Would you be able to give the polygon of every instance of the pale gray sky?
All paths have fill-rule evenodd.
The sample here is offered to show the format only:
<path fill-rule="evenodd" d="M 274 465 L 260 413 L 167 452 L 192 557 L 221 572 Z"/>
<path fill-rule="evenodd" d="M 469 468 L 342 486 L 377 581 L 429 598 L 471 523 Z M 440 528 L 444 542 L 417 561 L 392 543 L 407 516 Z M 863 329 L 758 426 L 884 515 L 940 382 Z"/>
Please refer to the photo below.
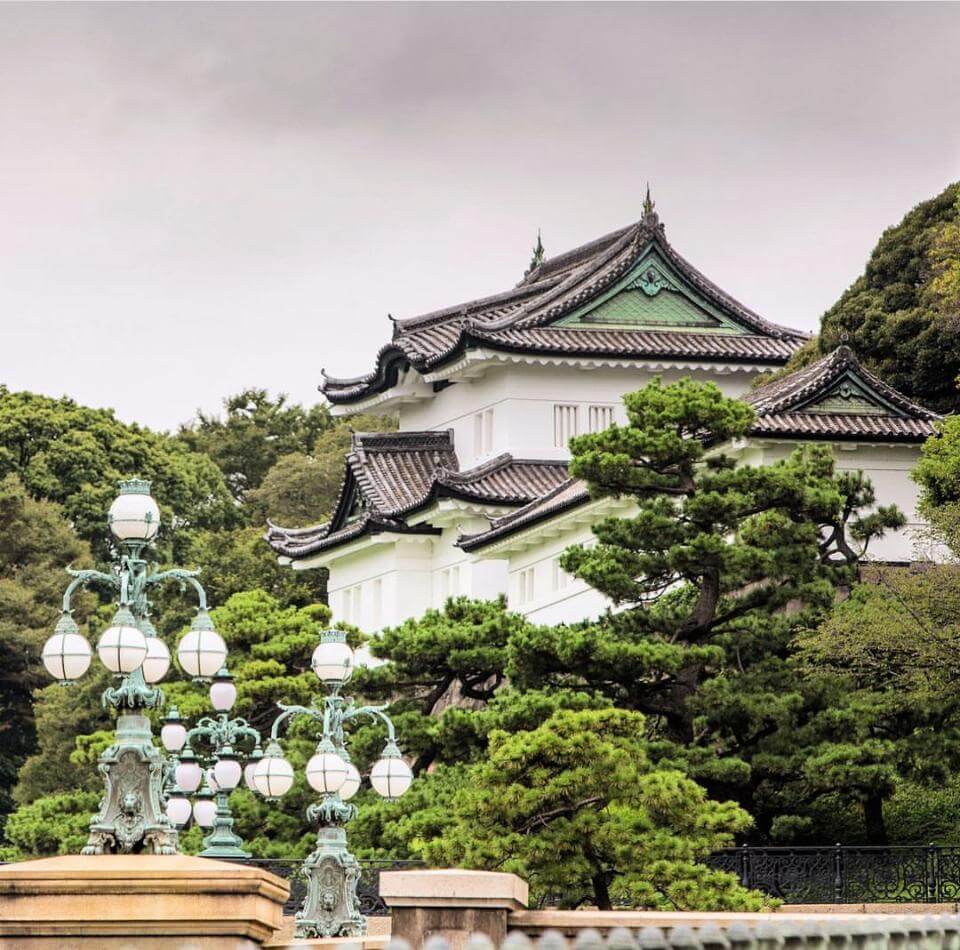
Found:
<path fill-rule="evenodd" d="M 882 229 L 960 176 L 960 12 L 959 4 L 574 4 L 390 5 L 77 3 L 0 6 L 0 382 L 117 409 L 122 418 L 170 428 L 248 384 L 286 391 L 299 401 L 314 402 L 322 365 L 338 376 L 364 372 L 389 334 L 386 312 L 402 317 L 510 287 L 522 276 L 539 225 L 549 255 L 637 219 L 648 178 L 671 242 L 711 278 L 769 319 L 808 329 L 858 273 Z"/>

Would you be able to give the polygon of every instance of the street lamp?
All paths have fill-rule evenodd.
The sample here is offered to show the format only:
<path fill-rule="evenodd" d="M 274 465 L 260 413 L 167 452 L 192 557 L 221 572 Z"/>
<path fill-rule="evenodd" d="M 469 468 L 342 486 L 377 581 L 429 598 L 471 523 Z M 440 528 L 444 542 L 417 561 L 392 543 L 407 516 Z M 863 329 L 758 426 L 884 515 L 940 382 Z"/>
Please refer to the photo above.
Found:
<path fill-rule="evenodd" d="M 74 578 L 64 592 L 61 615 L 41 654 L 45 668 L 61 685 L 70 685 L 85 673 L 91 663 L 91 648 L 72 617 L 71 598 L 76 590 L 90 585 L 110 590 L 118 600 L 118 610 L 95 646 L 99 659 L 120 681 L 103 692 L 102 702 L 117 709 L 116 741 L 100 756 L 99 769 L 104 777 L 105 790 L 99 813 L 91 819 L 90 834 L 82 854 L 143 851 L 165 854 L 178 852 L 178 835 L 175 823 L 164 809 L 169 792 L 164 786 L 166 767 L 160 750 L 153 744 L 150 723 L 144 711 L 163 706 L 163 692 L 155 685 L 169 672 L 170 653 L 150 621 L 149 590 L 170 580 L 193 588 L 198 597 L 198 611 L 177 655 L 182 668 L 195 679 L 209 675 L 212 654 L 218 657 L 214 671 L 224 664 L 227 652 L 208 615 L 205 591 L 196 579 L 197 572 L 178 569 L 159 571 L 142 557 L 160 527 L 159 507 L 150 494 L 150 481 L 131 479 L 120 482 L 120 493 L 109 508 L 108 521 L 118 552 L 110 573 L 95 570 L 67 571 Z"/>
<path fill-rule="evenodd" d="M 184 793 L 196 793 L 192 815 L 197 824 L 211 832 L 203 839 L 202 856 L 220 858 L 242 858 L 250 856 L 242 847 L 243 840 L 233 832 L 234 821 L 229 805 L 229 794 L 239 785 L 244 773 L 243 759 L 249 758 L 248 767 L 260 761 L 260 733 L 241 718 L 229 718 L 237 695 L 237 690 L 225 666 L 214 675 L 209 692 L 212 706 L 217 714 L 216 718 L 204 717 L 189 731 L 179 723 L 179 718 L 166 720 L 161 735 L 165 748 L 179 759 L 173 779 L 179 795 L 168 800 L 168 815 L 174 820 L 173 808 L 181 826 L 191 818 L 190 804 Z M 212 759 L 213 767 L 204 771 L 197 757 L 198 750 Z M 250 757 L 241 751 L 250 747 Z"/>
<path fill-rule="evenodd" d="M 371 784 L 378 793 L 392 800 L 405 793 L 414 776 L 397 747 L 394 725 L 381 706 L 357 706 L 353 699 L 341 697 L 339 691 L 351 677 L 355 665 L 354 655 L 342 631 L 324 631 L 312 657 L 312 668 L 328 693 L 312 707 L 278 704 L 281 710 L 272 727 L 270 742 L 258 764 L 250 772 L 255 791 L 272 800 L 288 792 L 294 781 L 294 768 L 284 756 L 278 738 L 281 723 L 302 715 L 322 724 L 318 745 L 305 770 L 308 784 L 324 797 L 307 807 L 307 819 L 318 826 L 317 847 L 305 860 L 303 868 L 308 887 L 304 902 L 296 917 L 296 938 L 361 937 L 366 931 L 367 920 L 360 912 L 357 888 L 360 872 L 358 862 L 348 849 L 344 825 L 357 814 L 356 806 L 348 802 L 359 789 L 362 780 L 347 751 L 344 724 L 361 716 L 383 721 L 388 737 L 382 756 L 371 770 Z"/>

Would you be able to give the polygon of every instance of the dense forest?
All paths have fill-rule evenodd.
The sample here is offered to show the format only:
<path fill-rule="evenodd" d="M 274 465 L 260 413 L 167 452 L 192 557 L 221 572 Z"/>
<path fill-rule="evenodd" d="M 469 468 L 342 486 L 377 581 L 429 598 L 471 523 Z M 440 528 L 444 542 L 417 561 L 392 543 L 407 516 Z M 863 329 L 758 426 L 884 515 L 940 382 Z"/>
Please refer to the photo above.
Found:
<path fill-rule="evenodd" d="M 960 842 L 960 707 L 953 684 L 960 662 L 960 576 L 951 564 L 866 570 L 850 552 L 825 549 L 821 538 L 841 532 L 857 546 L 901 522 L 865 479 L 835 473 L 828 452 L 806 449 L 775 465 L 740 470 L 722 455 L 703 456 L 703 433 L 720 442 L 746 432 L 753 411 L 707 384 L 652 385 L 626 397 L 629 426 L 574 439 L 572 468 L 596 493 L 633 496 L 640 514 L 598 523 L 596 545 L 568 550 L 563 567 L 606 594 L 622 609 L 595 622 L 544 628 L 494 604 L 458 599 L 383 633 L 371 646 L 388 664 L 359 672 L 353 685 L 363 696 L 388 702 L 419 779 L 405 798 L 389 804 L 361 791 L 350 838 L 360 856 L 408 857 L 519 870 L 538 888 L 605 905 L 615 899 L 662 907 L 756 907 L 762 899 L 699 862 L 709 851 L 734 841 L 792 843 Z M 151 478 L 164 520 L 154 555 L 160 563 L 201 568 L 239 691 L 238 711 L 261 729 L 270 723 L 275 702 L 306 702 L 316 689 L 308 661 L 320 626 L 331 621 L 322 572 L 296 573 L 278 565 L 262 538 L 266 518 L 292 526 L 320 521 L 334 502 L 351 431 L 393 426 L 389 417 L 335 421 L 323 406 L 305 408 L 255 389 L 228 398 L 220 415 L 202 415 L 173 433 L 155 433 L 70 401 L 0 389 L 0 805 L 4 858 L 73 851 L 81 845 L 98 798 L 97 756 L 109 741 L 112 719 L 98 702 L 107 674 L 93 672 L 70 690 L 49 684 L 38 667 L 39 650 L 55 622 L 67 565 L 102 564 L 111 557 L 104 515 L 121 476 Z M 884 233 L 863 274 L 825 315 L 818 347 L 830 349 L 843 334 L 873 369 L 923 403 L 952 410 L 960 361 L 960 189 L 955 184 Z M 243 788 L 232 799 L 240 833 L 259 856 L 303 856 L 313 842 L 303 814 L 311 794 L 302 776 L 281 803 L 268 805 Z M 934 538 L 960 554 L 960 431 L 952 417 L 924 450 L 916 475 Z M 172 647 L 189 620 L 190 605 L 168 593 L 156 605 L 155 624 Z M 187 718 L 205 713 L 206 695 L 173 676 L 164 691 Z M 94 639 L 112 612 L 88 593 L 76 616 Z M 377 755 L 379 735 L 360 727 L 350 744 L 361 767 Z M 298 767 L 312 752 L 309 733 L 294 730 L 288 752 Z M 185 834 L 185 847 L 197 847 L 196 829 Z"/>

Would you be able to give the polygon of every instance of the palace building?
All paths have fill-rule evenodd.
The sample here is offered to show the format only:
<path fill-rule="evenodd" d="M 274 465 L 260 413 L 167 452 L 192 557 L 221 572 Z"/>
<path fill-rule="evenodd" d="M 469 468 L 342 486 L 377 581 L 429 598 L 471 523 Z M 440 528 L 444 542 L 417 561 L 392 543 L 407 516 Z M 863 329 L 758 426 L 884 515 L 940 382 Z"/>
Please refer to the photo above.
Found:
<path fill-rule="evenodd" d="M 398 413 L 399 432 L 354 434 L 337 503 L 330 522 L 301 530 L 270 526 L 267 539 L 282 561 L 297 570 L 328 567 L 330 604 L 338 618 L 373 631 L 397 624 L 457 595 L 489 599 L 505 593 L 510 607 L 539 622 L 572 621 L 596 616 L 608 606 L 599 594 L 561 570 L 558 557 L 569 544 L 590 542 L 592 523 L 612 513 L 630 513 L 630 500 L 591 499 L 584 484 L 567 476 L 570 437 L 627 421 L 621 398 L 659 376 L 666 383 L 685 377 L 714 382 L 726 395 L 745 399 L 758 414 L 749 436 L 722 449 L 749 465 L 783 458 L 799 443 L 831 444 L 839 469 L 862 470 L 872 479 L 880 504 L 896 503 L 908 517 L 908 527 L 884 537 L 868 555 L 889 562 L 914 558 L 917 488 L 908 476 L 938 416 L 882 383 L 844 345 L 809 367 L 752 390 L 756 375 L 781 368 L 808 335 L 763 319 L 714 284 L 672 248 L 648 194 L 641 221 L 554 258 L 538 259 L 513 290 L 393 323 L 392 339 L 378 351 L 372 372 L 350 380 L 324 376 L 321 388 L 337 416 L 370 411 Z"/>

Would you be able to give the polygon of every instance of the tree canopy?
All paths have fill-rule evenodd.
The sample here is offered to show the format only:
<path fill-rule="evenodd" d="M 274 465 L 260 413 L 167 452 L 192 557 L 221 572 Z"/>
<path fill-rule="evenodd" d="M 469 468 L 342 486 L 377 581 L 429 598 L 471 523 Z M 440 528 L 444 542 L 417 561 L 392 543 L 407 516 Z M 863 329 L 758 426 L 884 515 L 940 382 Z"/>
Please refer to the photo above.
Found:
<path fill-rule="evenodd" d="M 901 222 L 883 232 L 862 273 L 822 318 L 818 351 L 826 354 L 846 339 L 857 354 L 889 384 L 929 407 L 948 413 L 960 409 L 957 379 L 960 369 L 960 183 L 951 184 L 935 197 L 921 203 L 907 213 Z"/>

